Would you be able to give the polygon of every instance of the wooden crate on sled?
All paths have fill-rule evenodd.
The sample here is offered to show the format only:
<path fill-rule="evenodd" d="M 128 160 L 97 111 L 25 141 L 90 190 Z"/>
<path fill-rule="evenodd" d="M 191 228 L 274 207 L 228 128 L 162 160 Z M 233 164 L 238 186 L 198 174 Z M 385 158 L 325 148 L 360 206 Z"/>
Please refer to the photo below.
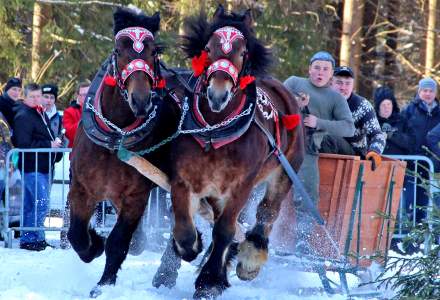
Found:
<path fill-rule="evenodd" d="M 384 216 L 391 216 L 396 217 L 405 173 L 406 163 L 404 162 L 383 157 L 382 163 L 375 171 L 371 171 L 371 162 L 362 160 L 357 156 L 352 156 L 329 154 L 321 154 L 319 159 L 320 179 L 320 193 L 319 210 L 326 222 L 326 227 L 339 248 L 340 255 L 351 257 L 352 263 L 363 266 L 369 266 L 373 260 L 359 257 L 373 256 L 379 253 L 386 256 L 394 229 L 394 220 Z M 337 258 L 337 254 L 326 237 L 322 229 L 316 227 L 311 244 L 320 257 Z"/>

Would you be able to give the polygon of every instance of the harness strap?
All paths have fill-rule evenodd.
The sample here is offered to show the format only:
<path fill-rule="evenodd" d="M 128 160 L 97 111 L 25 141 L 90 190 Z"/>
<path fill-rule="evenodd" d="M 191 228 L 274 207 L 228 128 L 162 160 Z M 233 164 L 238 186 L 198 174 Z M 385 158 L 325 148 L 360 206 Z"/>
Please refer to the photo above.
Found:
<path fill-rule="evenodd" d="M 324 225 L 324 221 L 319 212 L 316 206 L 313 202 L 309 195 L 306 191 L 303 184 L 297 174 L 292 167 L 282 151 L 277 145 L 277 144 L 271 133 L 265 128 L 257 118 L 253 118 L 256 124 L 262 131 L 268 139 L 270 145 L 275 149 L 275 153 L 286 173 L 292 182 L 295 188 L 297 193 L 301 196 L 303 203 L 312 216 L 320 225 Z"/>
<path fill-rule="evenodd" d="M 190 87 L 186 81 L 186 79 L 185 81 L 179 73 L 174 70 L 170 68 L 169 69 L 163 61 L 160 61 L 160 66 L 162 66 L 165 70 L 174 74 L 179 82 L 181 84 L 184 86 L 185 90 L 192 94 L 194 94 L 195 93 L 193 88 Z"/>

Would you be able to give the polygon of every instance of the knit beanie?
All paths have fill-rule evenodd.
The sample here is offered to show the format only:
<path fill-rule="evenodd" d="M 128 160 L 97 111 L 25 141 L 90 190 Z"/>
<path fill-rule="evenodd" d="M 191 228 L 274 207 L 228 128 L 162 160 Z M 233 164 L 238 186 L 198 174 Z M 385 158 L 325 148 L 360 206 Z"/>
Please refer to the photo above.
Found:
<path fill-rule="evenodd" d="M 425 77 L 427 78 L 424 78 L 419 81 L 418 88 L 419 92 L 422 89 L 430 89 L 434 91 L 438 90 L 437 89 L 437 85 L 436 81 L 429 77 Z"/>
<path fill-rule="evenodd" d="M 325 51 L 320 51 L 318 52 L 317 52 L 312 56 L 310 60 L 310 64 L 314 63 L 313 62 L 318 60 L 323 61 L 328 61 L 332 63 L 332 66 L 334 69 L 335 65 L 335 61 L 331 54 Z"/>
<path fill-rule="evenodd" d="M 12 77 L 7 82 L 4 88 L 4 90 L 5 94 L 10 88 L 14 87 L 18 87 L 22 88 L 22 82 L 20 78 Z"/>

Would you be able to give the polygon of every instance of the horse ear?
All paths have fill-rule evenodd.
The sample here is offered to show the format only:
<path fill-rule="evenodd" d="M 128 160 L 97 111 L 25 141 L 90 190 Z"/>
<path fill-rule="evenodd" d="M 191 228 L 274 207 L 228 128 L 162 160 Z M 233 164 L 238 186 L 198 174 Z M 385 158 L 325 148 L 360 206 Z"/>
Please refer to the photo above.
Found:
<path fill-rule="evenodd" d="M 153 32 L 155 32 L 159 30 L 160 22 L 160 12 L 158 11 L 156 12 L 155 12 L 153 16 L 151 18 L 153 24 L 155 25 L 153 29 L 152 27 Z"/>
<path fill-rule="evenodd" d="M 248 28 L 251 28 L 253 23 L 251 12 L 251 9 L 248 9 L 244 14 L 244 20 L 243 20 L 245 24 Z"/>
<path fill-rule="evenodd" d="M 158 22 L 159 24 L 160 20 L 160 12 L 158 11 L 154 13 L 152 17 L 153 20 Z"/>
<path fill-rule="evenodd" d="M 217 19 L 224 15 L 225 10 L 224 9 L 223 5 L 219 4 L 213 16 L 213 19 Z"/>

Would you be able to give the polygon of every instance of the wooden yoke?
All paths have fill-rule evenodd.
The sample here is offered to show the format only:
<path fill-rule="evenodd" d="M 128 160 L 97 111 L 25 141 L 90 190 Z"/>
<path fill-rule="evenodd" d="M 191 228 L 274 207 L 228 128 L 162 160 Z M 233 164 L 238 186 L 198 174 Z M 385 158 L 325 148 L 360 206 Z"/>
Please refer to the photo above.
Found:
<path fill-rule="evenodd" d="M 168 176 L 158 168 L 152 164 L 147 160 L 133 152 L 123 148 L 119 149 L 117 154 L 119 159 L 129 165 L 133 167 L 141 174 L 162 188 L 168 192 L 170 192 L 171 188 Z"/>

